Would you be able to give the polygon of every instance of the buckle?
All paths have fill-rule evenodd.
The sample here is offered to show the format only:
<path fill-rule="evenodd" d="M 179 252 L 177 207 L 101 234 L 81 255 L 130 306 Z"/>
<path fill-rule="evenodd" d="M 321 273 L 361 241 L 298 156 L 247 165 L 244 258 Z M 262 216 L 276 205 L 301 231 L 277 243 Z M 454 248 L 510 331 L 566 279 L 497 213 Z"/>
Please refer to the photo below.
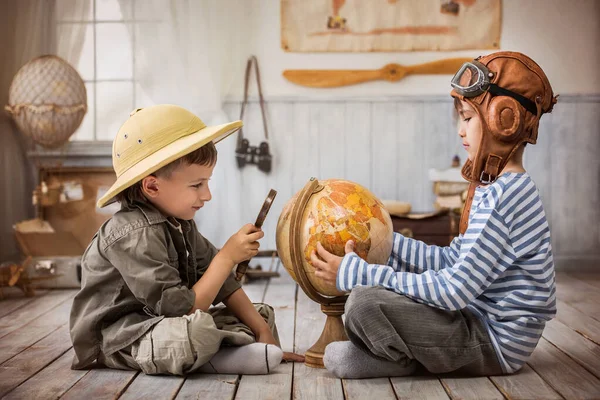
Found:
<path fill-rule="evenodd" d="M 496 180 L 497 177 L 484 171 L 482 171 L 480 177 L 480 182 L 483 184 L 487 184 L 485 185 L 492 183 Z M 487 175 L 487 179 L 485 178 Z"/>

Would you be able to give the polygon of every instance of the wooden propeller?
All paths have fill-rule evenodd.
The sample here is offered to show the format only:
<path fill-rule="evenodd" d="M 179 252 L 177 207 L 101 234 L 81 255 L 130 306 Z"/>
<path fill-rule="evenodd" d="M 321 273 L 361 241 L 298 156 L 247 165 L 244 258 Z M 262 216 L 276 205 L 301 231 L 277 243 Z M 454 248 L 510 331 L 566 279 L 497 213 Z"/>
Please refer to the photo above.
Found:
<path fill-rule="evenodd" d="M 392 82 L 398 81 L 407 75 L 414 74 L 455 74 L 465 61 L 472 61 L 472 58 L 450 58 L 421 64 L 405 66 L 397 64 L 389 64 L 378 70 L 285 70 L 282 75 L 293 83 L 305 86 L 322 88 L 346 86 L 376 80 L 386 80 Z"/>

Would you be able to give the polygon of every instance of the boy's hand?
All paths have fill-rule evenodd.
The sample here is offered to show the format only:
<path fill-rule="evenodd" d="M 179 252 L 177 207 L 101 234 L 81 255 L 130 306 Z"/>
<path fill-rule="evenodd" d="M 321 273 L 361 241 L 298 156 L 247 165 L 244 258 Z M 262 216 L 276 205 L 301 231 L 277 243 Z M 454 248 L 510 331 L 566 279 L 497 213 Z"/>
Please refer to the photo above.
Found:
<path fill-rule="evenodd" d="M 221 255 L 232 261 L 234 265 L 253 257 L 257 254 L 259 247 L 258 240 L 264 237 L 264 232 L 251 224 L 245 224 L 238 232 L 231 236 L 220 251 Z"/>
<path fill-rule="evenodd" d="M 270 330 L 266 330 L 257 334 L 256 339 L 257 342 L 275 345 L 279 347 L 274 338 Z M 283 361 L 300 362 L 305 362 L 305 356 L 290 352 L 283 352 Z"/>
<path fill-rule="evenodd" d="M 329 252 L 318 241 L 317 246 L 317 253 L 314 250 L 311 254 L 311 262 L 315 269 L 315 276 L 323 280 L 327 283 L 334 286 L 336 285 L 336 279 L 340 264 L 343 258 L 335 255 Z M 354 251 L 354 241 L 348 240 L 345 246 L 345 253 L 347 254 Z M 318 254 L 321 259 L 316 256 Z"/>

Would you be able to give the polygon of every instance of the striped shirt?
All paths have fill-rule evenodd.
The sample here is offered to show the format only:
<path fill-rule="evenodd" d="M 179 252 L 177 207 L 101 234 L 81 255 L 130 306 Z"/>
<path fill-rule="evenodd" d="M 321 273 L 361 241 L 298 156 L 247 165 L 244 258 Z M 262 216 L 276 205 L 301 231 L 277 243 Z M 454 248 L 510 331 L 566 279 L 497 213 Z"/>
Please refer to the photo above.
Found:
<path fill-rule="evenodd" d="M 392 253 L 387 265 L 368 264 L 354 253 L 348 253 L 343 259 L 337 275 L 337 288 L 342 291 L 348 291 L 357 286 L 381 286 L 407 296 L 421 303 L 447 310 L 468 309 L 479 317 L 485 324 L 501 364 L 506 373 L 516 372 L 524 364 L 538 343 L 546 322 L 555 316 L 556 310 L 554 266 L 550 240 L 550 231 L 536 185 L 527 173 L 505 173 L 488 187 L 477 187 L 470 211 L 468 228 L 464 235 L 455 238 L 448 247 L 431 246 L 395 233 Z"/>

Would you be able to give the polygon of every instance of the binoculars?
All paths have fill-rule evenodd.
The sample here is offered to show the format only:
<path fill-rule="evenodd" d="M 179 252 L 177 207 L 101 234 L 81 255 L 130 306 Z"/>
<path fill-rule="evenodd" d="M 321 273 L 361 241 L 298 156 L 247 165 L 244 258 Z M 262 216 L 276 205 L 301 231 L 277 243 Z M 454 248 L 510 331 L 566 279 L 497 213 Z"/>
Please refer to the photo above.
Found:
<path fill-rule="evenodd" d="M 238 168 L 242 168 L 248 164 L 252 164 L 257 165 L 258 169 L 263 172 L 268 173 L 271 171 L 272 165 L 272 156 L 270 153 L 268 142 L 262 141 L 259 146 L 250 146 L 248 139 L 243 138 L 239 142 L 236 149 L 236 159 Z"/>
<path fill-rule="evenodd" d="M 255 56 L 250 56 L 247 62 L 245 74 L 244 91 L 244 98 L 241 105 L 240 120 L 243 120 L 245 108 L 248 103 L 248 92 L 251 70 L 253 65 L 255 66 L 256 78 L 258 90 L 260 108 L 262 119 L 264 132 L 266 140 L 260 143 L 259 146 L 251 146 L 248 140 L 243 137 L 242 129 L 239 130 L 237 144 L 235 152 L 238 168 L 242 168 L 248 164 L 255 164 L 260 171 L 267 173 L 271 172 L 272 164 L 272 157 L 269 150 L 268 137 L 268 130 L 265 109 L 265 104 L 262 92 L 258 62 Z"/>

